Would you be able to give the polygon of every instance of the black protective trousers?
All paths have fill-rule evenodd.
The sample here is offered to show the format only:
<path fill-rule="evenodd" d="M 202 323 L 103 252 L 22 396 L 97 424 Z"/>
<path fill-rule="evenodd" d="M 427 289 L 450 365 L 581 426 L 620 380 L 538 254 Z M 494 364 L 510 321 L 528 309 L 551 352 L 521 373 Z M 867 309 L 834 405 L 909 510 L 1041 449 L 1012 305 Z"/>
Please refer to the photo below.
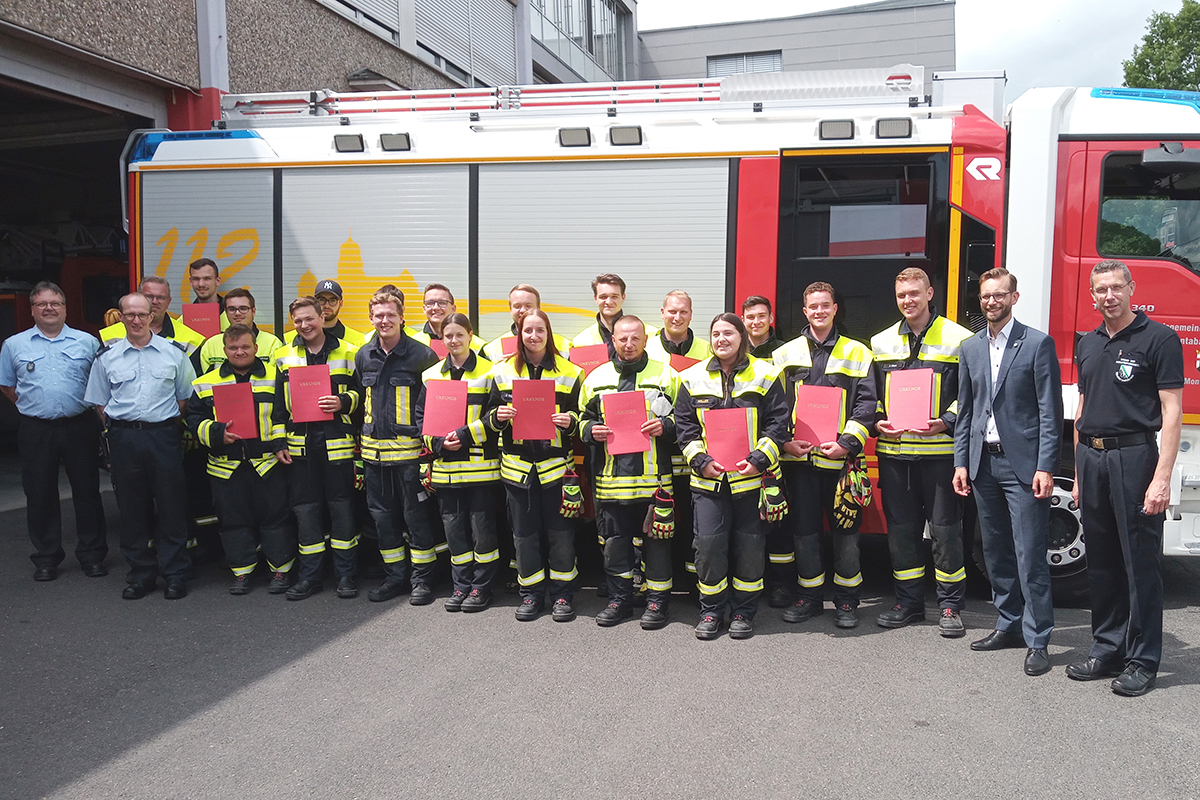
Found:
<path fill-rule="evenodd" d="M 184 581 L 192 564 L 187 549 L 187 529 L 185 505 L 185 484 L 180 426 L 174 424 L 143 428 L 124 427 L 113 424 L 108 433 L 112 458 L 112 478 L 120 515 L 120 548 L 130 567 L 130 582 L 149 583 L 161 573 L 170 581 Z"/>
<path fill-rule="evenodd" d="M 328 460 L 323 436 L 310 434 L 306 443 L 306 456 L 295 457 L 288 476 L 292 509 L 296 516 L 299 557 L 299 580 L 320 581 L 326 552 L 323 509 L 327 508 L 331 526 L 330 545 L 333 551 L 333 566 L 337 577 L 355 577 L 357 573 L 357 537 L 354 524 L 353 499 L 354 468 L 351 460 Z"/>
<path fill-rule="evenodd" d="M 99 449 L 100 421 L 93 410 L 89 409 L 76 417 L 49 420 L 21 416 L 18 431 L 18 445 L 21 457 L 22 481 L 26 497 L 27 527 L 34 550 L 30 557 L 36 567 L 56 567 L 66 558 L 62 543 L 61 501 L 58 482 L 60 464 L 64 467 L 71 488 L 76 524 L 76 557 L 81 564 L 102 563 L 108 554 L 107 529 L 99 485 Z"/>
<path fill-rule="evenodd" d="M 1076 472 L 1080 485 L 1082 524 L 1087 546 L 1093 641 L 1089 655 L 1110 662 L 1124 661 L 1157 673 L 1162 653 L 1163 588 L 1160 565 L 1165 514 L 1148 516 L 1141 513 L 1145 493 L 1152 479 L 1159 455 L 1157 444 L 1143 444 L 1103 452 L 1080 444 L 1076 449 Z"/>
<path fill-rule="evenodd" d="M 965 608 L 965 577 L 961 498 L 953 491 L 953 456 L 926 457 L 910 460 L 879 456 L 879 484 L 883 510 L 887 523 L 889 544 L 897 603 L 906 608 L 924 609 L 925 555 L 923 536 L 926 521 L 930 526 L 939 608 L 960 611 Z"/>
<path fill-rule="evenodd" d="M 648 600 L 663 603 L 667 601 L 672 587 L 672 539 L 659 539 L 643 534 L 643 525 L 652 504 L 650 500 L 628 503 L 599 503 L 597 524 L 600 536 L 603 541 L 603 556 L 610 601 L 625 604 L 631 603 L 633 592 L 633 572 L 638 563 L 633 540 L 637 537 L 641 542 L 640 546 L 644 580 Z"/>
<path fill-rule="evenodd" d="M 496 508 L 499 488 L 497 484 L 473 484 L 464 486 L 438 487 L 436 494 L 450 555 L 453 590 L 468 593 L 475 589 L 485 594 L 490 592 L 498 570 L 500 556 L 496 526 Z"/>
<path fill-rule="evenodd" d="M 834 572 L 832 599 L 836 606 L 848 605 L 858 608 L 861 582 L 859 536 L 861 517 L 850 529 L 839 529 L 833 521 L 833 509 L 836 490 L 841 470 L 821 469 L 807 464 L 782 462 L 790 512 L 780 523 L 791 535 L 795 558 L 795 574 L 798 585 L 798 598 L 811 600 L 819 605 L 823 602 L 826 577 L 822 552 L 822 534 L 825 519 L 829 520 Z"/>
<path fill-rule="evenodd" d="M 375 523 L 379 546 L 388 579 L 403 581 L 409 574 L 409 565 L 411 561 L 411 583 L 432 585 L 436 563 L 436 549 L 442 535 L 437 503 L 421 484 L 420 473 L 421 465 L 416 461 L 382 464 L 367 461 L 365 465 L 365 478 L 368 509 Z"/>
<path fill-rule="evenodd" d="M 509 517 L 512 524 L 520 595 L 542 602 L 547 591 L 551 602 L 561 599 L 572 601 L 574 596 L 574 582 L 577 576 L 575 541 L 576 526 L 574 520 L 565 518 L 561 514 L 562 480 L 545 485 L 539 483 L 535 474 L 530 476 L 532 486 L 522 487 L 505 484 Z"/>
<path fill-rule="evenodd" d="M 757 610 L 759 596 L 762 592 L 765 554 L 765 525 L 759 515 L 759 491 L 751 491 L 733 495 L 724 481 L 716 494 L 694 492 L 693 497 L 693 511 L 695 563 L 699 585 L 701 614 L 721 617 L 727 609 L 732 614 L 752 620 Z"/>
<path fill-rule="evenodd" d="M 210 475 L 212 495 L 220 521 L 220 536 L 228 565 L 235 575 L 250 575 L 258 562 L 260 548 L 272 572 L 287 572 L 292 569 L 297 551 L 297 538 L 292 522 L 286 466 L 275 465 L 264 475 L 259 475 L 252 463 L 242 461 L 227 480 Z"/>

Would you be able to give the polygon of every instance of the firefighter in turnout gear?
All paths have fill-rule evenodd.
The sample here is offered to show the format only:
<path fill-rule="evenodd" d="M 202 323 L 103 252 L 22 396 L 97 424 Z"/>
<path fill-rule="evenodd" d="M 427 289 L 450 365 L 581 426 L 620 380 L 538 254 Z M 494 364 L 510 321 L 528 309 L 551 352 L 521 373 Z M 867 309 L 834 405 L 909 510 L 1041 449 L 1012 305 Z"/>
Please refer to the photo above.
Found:
<path fill-rule="evenodd" d="M 411 338 L 404 330 L 402 295 L 397 291 L 376 293 L 369 302 L 371 318 L 376 334 L 356 354 L 355 365 L 363 396 L 364 413 L 360 446 L 365 468 L 367 504 L 376 528 L 386 576 L 382 584 L 367 595 L 370 601 L 383 602 L 402 594 L 411 582 L 409 602 L 413 605 L 427 605 L 434 601 L 432 585 L 438 545 L 442 538 L 436 505 L 428 490 L 422 486 L 420 458 L 423 446 L 417 409 L 422 387 L 422 374 L 439 362 L 434 351 Z M 403 535 L 407 525 L 408 541 Z"/>
<path fill-rule="evenodd" d="M 284 344 L 271 333 L 259 329 L 255 323 L 256 304 L 253 296 L 247 289 L 235 288 L 225 295 L 225 313 L 231 320 L 231 324 L 242 324 L 249 327 L 255 339 L 258 359 L 264 363 L 273 363 L 273 355 Z M 226 361 L 225 342 L 223 335 L 219 334 L 209 338 L 198 351 L 192 354 L 193 364 L 198 375 L 202 375 L 217 368 Z"/>
<path fill-rule="evenodd" d="M 425 445 L 436 459 L 428 466 L 428 484 L 435 492 L 450 553 L 453 592 L 445 602 L 446 611 L 478 612 L 487 608 L 492 599 L 492 589 L 499 563 L 496 511 L 498 507 L 500 469 L 497 436 L 484 422 L 483 411 L 489 395 L 492 363 L 472 350 L 473 327 L 466 315 L 455 313 L 440 320 L 440 335 L 448 350 L 447 358 L 427 369 L 422 375 L 423 387 L 417 409 L 417 428 L 421 428 L 428 403 L 436 401 L 438 383 L 460 381 L 466 383 L 467 403 L 465 424 L 444 436 L 424 436 Z"/>
<path fill-rule="evenodd" d="M 784 442 L 781 460 L 791 511 L 780 527 L 792 543 L 784 554 L 795 559 L 777 559 L 775 548 L 771 548 L 770 567 L 779 581 L 797 579 L 799 600 L 783 613 L 784 621 L 798 623 L 823 613 L 823 589 L 826 579 L 821 550 L 822 518 L 829 517 L 833 548 L 833 596 L 836 626 L 849 629 L 858 625 L 857 609 L 862 578 L 859 568 L 859 516 L 844 525 L 834 512 L 835 497 L 846 462 L 862 454 L 876 410 L 877 399 L 868 346 L 840 334 L 834 322 L 838 310 L 832 285 L 817 281 L 804 290 L 804 311 L 809 323 L 800 336 L 774 351 L 773 358 L 790 402 L 789 426 L 795 419 L 798 386 L 826 386 L 840 389 L 842 414 L 838 436 L 833 441 L 811 442 L 801 439 Z"/>
<path fill-rule="evenodd" d="M 897 628 L 925 619 L 924 589 L 925 565 L 923 534 L 926 522 L 930 523 L 940 616 L 938 629 L 947 638 L 961 637 L 965 631 L 959 613 L 965 606 L 965 577 L 961 503 L 952 486 L 954 445 L 953 436 L 957 413 L 959 346 L 972 332 L 938 314 L 931 304 L 935 292 L 925 271 L 911 267 L 898 274 L 895 282 L 897 303 L 904 319 L 871 338 L 879 400 L 877 415 L 879 478 L 897 599 L 893 607 L 878 616 L 879 626 Z M 888 387 L 893 373 L 911 369 L 932 370 L 932 415 L 925 430 L 905 430 L 894 427 L 888 420 Z"/>
<path fill-rule="evenodd" d="M 741 318 L 725 312 L 714 319 L 709 334 L 714 357 L 683 371 L 676 406 L 676 437 L 692 470 L 695 563 L 699 582 L 701 614 L 695 633 L 699 639 L 716 639 L 727 607 L 733 616 L 729 628 L 731 638 L 745 639 L 753 635 L 753 621 L 763 584 L 765 529 L 758 512 L 764 472 L 778 465 L 780 444 L 787 439 L 787 400 L 772 364 L 749 356 L 749 337 Z M 708 414 L 721 409 L 745 410 L 749 451 L 743 459 L 730 464 L 718 463 L 709 452 L 712 432 Z"/>
<path fill-rule="evenodd" d="M 520 318 L 527 313 L 540 308 L 540 294 L 536 288 L 528 284 L 519 284 L 510 290 L 508 304 L 513 323 L 510 330 L 485 345 L 482 351 L 483 356 L 494 363 L 498 363 L 516 352 L 519 343 L 518 328 Z M 569 357 L 570 343 L 563 337 L 555 333 L 553 339 L 557 354 L 565 358 Z"/>
<path fill-rule="evenodd" d="M 552 604 L 552 618 L 565 623 L 575 618 L 573 581 L 578 577 L 575 555 L 575 523 L 578 483 L 567 472 L 572 460 L 572 437 L 578 430 L 578 403 L 583 372 L 558 352 L 549 319 L 539 308 L 524 314 L 518 323 L 520 345 L 514 356 L 494 366 L 486 419 L 489 427 L 500 434 L 501 472 L 514 537 L 521 604 L 516 611 L 518 621 L 531 621 L 541 615 L 548 592 Z M 514 438 L 513 421 L 518 413 L 512 404 L 514 380 L 544 379 L 555 382 L 554 438 L 546 440 L 523 440 Z"/>
<path fill-rule="evenodd" d="M 671 451 L 675 436 L 673 407 L 678 387 L 678 374 L 667 364 L 650 358 L 646 350 L 646 327 L 639 317 L 624 315 L 614 323 L 612 334 L 616 355 L 611 361 L 596 368 L 584 381 L 580 402 L 582 408 L 581 439 L 597 446 L 595 492 L 610 602 L 596 617 L 599 626 L 610 627 L 632 616 L 633 573 L 635 566 L 635 543 L 641 543 L 647 604 L 640 625 L 649 631 L 666 626 L 669 596 L 672 588 L 671 541 L 674 532 Z M 612 435 L 603 397 L 620 392 L 641 392 L 645 399 L 645 413 L 639 429 L 652 438 L 648 451 L 610 455 L 606 444 Z"/>
<path fill-rule="evenodd" d="M 222 334 L 225 360 L 193 382 L 194 391 L 186 410 L 186 425 L 209 451 L 207 470 L 220 523 L 222 545 L 234 577 L 229 592 L 239 596 L 249 592 L 251 576 L 258 563 L 260 548 L 273 575 L 267 590 L 273 594 L 284 593 L 290 586 L 297 545 L 288 500 L 287 473 L 280 464 L 287 447 L 285 426 L 273 417 L 277 373 L 274 364 L 264 364 L 258 357 L 254 331 L 249 326 L 235 322 Z M 222 387 L 249 382 L 254 402 L 255 430 L 231 431 L 228 424 L 216 420 L 216 395 Z"/>
<path fill-rule="evenodd" d="M 595 324 L 587 326 L 571 340 L 571 348 L 601 344 L 607 344 L 610 358 L 615 357 L 614 328 L 615 323 L 623 314 L 622 308 L 625 300 L 626 283 L 620 276 L 609 273 L 597 276 L 591 283 L 594 300 L 598 309 Z M 647 337 L 657 335 L 657 329 L 652 326 L 647 326 Z"/>
<path fill-rule="evenodd" d="M 358 538 L 355 531 L 352 494 L 354 483 L 354 436 L 350 415 L 358 408 L 359 397 L 354 378 L 354 359 L 356 348 L 330 335 L 322 328 L 320 307 L 312 297 L 295 299 L 288 308 L 297 333 L 291 343 L 276 351 L 277 395 L 273 411 L 275 422 L 286 424 L 288 449 L 281 459 L 292 466 L 289 477 L 291 504 L 296 517 L 299 555 L 299 580 L 285 592 L 288 600 L 301 600 L 321 591 L 326 548 L 323 518 L 326 509 L 332 525 L 330 540 L 339 598 L 352 598 L 358 595 L 356 552 Z M 315 365 L 329 366 L 331 393 L 317 399 L 321 411 L 335 416 L 331 421 L 295 422 L 290 370 Z"/>

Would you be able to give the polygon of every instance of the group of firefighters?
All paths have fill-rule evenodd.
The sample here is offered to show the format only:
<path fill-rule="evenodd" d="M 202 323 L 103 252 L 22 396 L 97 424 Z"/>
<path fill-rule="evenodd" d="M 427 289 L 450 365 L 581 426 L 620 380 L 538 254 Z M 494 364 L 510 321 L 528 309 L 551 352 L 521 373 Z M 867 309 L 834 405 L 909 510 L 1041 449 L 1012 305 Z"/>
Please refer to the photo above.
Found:
<path fill-rule="evenodd" d="M 816 282 L 804 291 L 805 330 L 789 343 L 776 338 L 769 299 L 748 296 L 739 314 L 720 313 L 703 338 L 692 331 L 692 298 L 674 290 L 663 299 L 660 329 L 622 311 L 627 284 L 613 273 L 592 281 L 597 320 L 569 341 L 555 333 L 535 287 L 521 283 L 510 291 L 511 330 L 484 343 L 443 284 L 425 287 L 423 328 L 407 327 L 402 292 L 382 286 L 368 302 L 373 329 L 366 336 L 339 321 L 343 289 L 330 279 L 288 306 L 294 332 L 285 344 L 254 325 L 255 298 L 242 288 L 217 296 L 218 265 L 201 258 L 188 271 L 196 302 L 219 302 L 223 332 L 206 340 L 167 313 L 172 294 L 165 280 L 151 276 L 121 302 L 120 320 L 102 331 L 98 362 L 135 333 L 172 342 L 191 368 L 189 392 L 179 393 L 191 547 L 207 504 L 233 578 L 230 593 L 247 594 L 261 558 L 270 570 L 267 591 L 300 601 L 320 591 L 328 551 L 340 598 L 359 595 L 359 531 L 372 536 L 382 558 L 383 582 L 367 594 L 375 602 L 407 594 L 412 605 L 433 603 L 436 554 L 448 546 L 454 584 L 445 609 L 472 612 L 489 607 L 500 570 L 501 532 L 511 528 L 520 620 L 535 620 L 547 607 L 556 622 L 575 619 L 576 527 L 590 489 L 607 578 L 608 605 L 595 618 L 601 627 L 621 623 L 643 599 L 642 628 L 664 627 L 673 580 L 673 540 L 691 538 L 686 569 L 695 571 L 700 604 L 699 639 L 716 638 L 727 623 L 731 638 L 749 638 L 766 578 L 770 605 L 795 624 L 822 614 L 826 583 L 831 583 L 836 626 L 856 627 L 860 583 L 858 530 L 871 487 L 860 458 L 869 436 L 875 436 L 897 602 L 877 618 L 882 627 L 901 627 L 925 618 L 925 527 L 932 533 L 942 637 L 961 637 L 965 582 L 961 503 L 952 486 L 959 343 L 972 333 L 936 312 L 929 276 L 913 267 L 895 277 L 900 320 L 865 344 L 839 333 L 834 287 Z M 123 519 L 122 549 L 132 566 L 125 597 L 140 598 L 155 586 L 157 570 L 133 568 L 156 545 L 170 598 L 186 595 L 185 549 L 167 544 L 179 526 L 163 516 L 177 495 L 137 499 L 157 508 L 140 546 L 129 544 L 123 495 L 156 491 L 124 486 L 114 450 L 114 482 Z M 933 416 L 921 430 L 890 425 L 884 391 L 891 372 L 914 368 L 934 371 Z M 840 433 L 834 441 L 808 442 L 793 436 L 797 385 L 837 387 L 843 396 Z M 609 454 L 605 394 L 642 391 L 647 413 L 640 431 L 653 442 L 645 452 Z M 523 378 L 554 381 L 553 433 L 546 439 L 515 438 L 513 384 Z M 465 425 L 443 437 L 421 435 L 431 380 L 465 381 L 468 398 Z M 751 451 L 735 463 L 719 464 L 709 452 L 708 414 L 722 408 L 745 409 Z M 295 422 L 290 370 L 327 364 L 331 389 L 317 401 L 329 421 Z M 238 436 L 216 417 L 215 388 L 244 381 L 252 386 L 257 435 Z M 569 359 L 571 348 L 606 344 L 609 359 L 587 373 Z M 86 391 L 109 413 L 121 384 L 107 375 Z M 122 420 L 109 417 L 109 430 L 177 424 L 180 419 Z M 833 575 L 827 578 L 820 534 L 831 530 Z M 152 461 L 146 472 L 171 472 Z"/>

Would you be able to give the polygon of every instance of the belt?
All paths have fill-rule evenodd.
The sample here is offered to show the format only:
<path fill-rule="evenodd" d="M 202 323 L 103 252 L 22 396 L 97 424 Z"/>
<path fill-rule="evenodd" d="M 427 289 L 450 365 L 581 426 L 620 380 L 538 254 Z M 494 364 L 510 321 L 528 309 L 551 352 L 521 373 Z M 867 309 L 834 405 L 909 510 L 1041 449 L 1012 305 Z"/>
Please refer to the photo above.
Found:
<path fill-rule="evenodd" d="M 1004 448 L 1000 442 L 985 442 L 985 449 L 989 454 L 998 455 L 1004 455 Z"/>
<path fill-rule="evenodd" d="M 180 423 L 180 417 L 174 417 L 167 420 L 156 422 L 149 422 L 137 420 L 129 421 L 125 420 L 113 419 L 109 420 L 109 427 L 136 429 L 152 429 L 176 426 Z"/>
<path fill-rule="evenodd" d="M 28 421 L 51 426 L 62 426 L 76 422 L 90 414 L 94 413 L 89 410 L 75 416 L 55 418 L 40 418 L 35 416 L 23 415 L 20 417 L 22 421 Z"/>
<path fill-rule="evenodd" d="M 1125 447 L 1155 443 L 1155 437 L 1153 433 L 1141 433 L 1104 437 L 1080 436 L 1080 443 L 1095 450 L 1115 450 Z"/>

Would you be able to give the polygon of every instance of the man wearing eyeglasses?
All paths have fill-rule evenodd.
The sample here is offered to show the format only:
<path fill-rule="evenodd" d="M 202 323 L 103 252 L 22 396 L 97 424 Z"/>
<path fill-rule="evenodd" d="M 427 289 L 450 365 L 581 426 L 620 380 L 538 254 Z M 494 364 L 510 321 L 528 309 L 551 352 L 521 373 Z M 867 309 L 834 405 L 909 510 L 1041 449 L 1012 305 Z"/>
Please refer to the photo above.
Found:
<path fill-rule="evenodd" d="M 34 581 L 51 581 L 57 578 L 59 564 L 64 560 L 58 474 L 62 463 L 71 486 L 77 531 L 76 556 L 85 575 L 100 578 L 108 573 L 103 563 L 108 553 L 106 526 L 99 486 L 99 423 L 84 399 L 89 371 L 100 345 L 92 335 L 66 325 L 65 293 L 54 283 L 41 282 L 29 294 L 35 327 L 9 337 L 0 350 L 0 392 L 16 405 L 20 418 L 18 438 L 22 469 L 22 481 L 27 501 L 27 528 L 33 547 Z"/>
<path fill-rule="evenodd" d="M 432 341 L 441 339 L 441 324 L 451 314 L 457 313 L 457 309 L 453 295 L 447 286 L 437 283 L 431 283 L 424 288 L 423 309 L 427 321 L 420 330 L 405 329 L 414 340 L 430 346 Z M 486 345 L 486 341 L 473 335 L 469 349 L 478 353 Z"/>
<path fill-rule="evenodd" d="M 123 296 L 118 306 L 127 336 L 99 350 L 89 377 L 84 402 L 97 407 L 108 424 L 108 434 L 112 455 L 112 476 L 121 519 L 120 547 L 130 567 L 129 582 L 121 597 L 131 600 L 141 599 L 155 588 L 160 570 L 167 580 L 164 598 L 172 600 L 186 597 L 191 558 L 187 551 L 186 505 L 180 418 L 196 376 L 183 346 L 153 333 L 149 325 L 153 315 L 151 302 L 138 292 Z"/>
<path fill-rule="evenodd" d="M 1091 271 L 1091 294 L 1104 321 L 1076 344 L 1079 396 L 1075 419 L 1076 436 L 1074 500 L 1080 506 L 1087 549 L 1093 639 L 1088 658 L 1065 668 L 1068 678 L 1084 681 L 1113 677 L 1110 687 L 1119 696 L 1141 696 L 1154 688 L 1162 650 L 1163 591 L 1160 564 L 1165 513 L 1170 502 L 1172 470 L 1180 446 L 1184 376 L 1181 340 L 1172 329 L 1131 308 L 1136 285 L 1126 264 L 1115 260 L 1102 260 Z M 1155 435 L 1161 430 L 1161 447 Z"/>
<path fill-rule="evenodd" d="M 243 324 L 250 328 L 254 334 L 257 347 L 257 359 L 269 365 L 275 351 L 284 344 L 272 334 L 259 329 L 255 323 L 256 309 L 254 297 L 247 289 L 236 288 L 229 291 L 225 296 L 225 312 L 231 324 Z M 199 376 L 219 367 L 227 361 L 223 333 L 209 338 L 201 349 L 193 357 L 193 364 Z"/>
<path fill-rule="evenodd" d="M 151 304 L 151 316 L 149 328 L 152 333 L 170 341 L 180 343 L 186 353 L 191 356 L 201 348 L 205 341 L 204 336 L 188 327 L 180 320 L 174 319 L 167 313 L 172 300 L 171 288 L 167 280 L 158 276 L 145 276 L 139 287 L 139 291 Z M 126 337 L 127 331 L 124 323 L 119 320 L 115 323 L 101 330 L 100 335 L 101 342 L 105 345 L 109 345 Z"/>
<path fill-rule="evenodd" d="M 1051 502 L 1061 446 L 1063 414 L 1059 366 L 1053 338 L 1014 319 L 1013 308 L 1019 299 L 1016 276 L 1001 267 L 984 272 L 980 278 L 980 306 L 987 319 L 987 327 L 960 344 L 958 410 L 955 433 L 953 490 L 965 498 L 974 488 L 982 534 L 983 550 L 993 591 L 993 602 L 999 614 L 994 630 L 970 645 L 975 652 L 1027 647 L 1024 672 L 1033 677 L 1050 671 L 1047 647 L 1054 623 L 1050 573 L 1047 559 Z"/>
<path fill-rule="evenodd" d="M 357 330 L 350 328 L 340 321 L 339 316 L 343 303 L 343 290 L 338 282 L 330 279 L 323 279 L 317 283 L 314 296 L 320 308 L 323 320 L 322 324 L 326 334 L 355 347 L 360 347 L 367 341 L 367 336 Z"/>

